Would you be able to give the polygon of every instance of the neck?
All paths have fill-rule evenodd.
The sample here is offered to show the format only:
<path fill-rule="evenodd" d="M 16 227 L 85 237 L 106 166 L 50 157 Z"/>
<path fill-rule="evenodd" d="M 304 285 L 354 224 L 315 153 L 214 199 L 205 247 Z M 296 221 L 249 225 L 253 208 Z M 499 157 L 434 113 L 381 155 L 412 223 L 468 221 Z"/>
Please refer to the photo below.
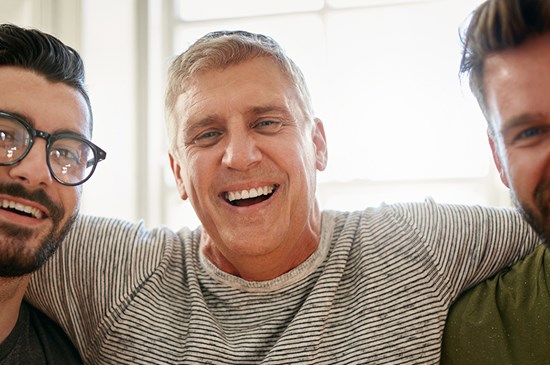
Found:
<path fill-rule="evenodd" d="M 225 245 L 221 244 L 214 239 L 203 229 L 201 237 L 201 249 L 203 254 L 219 269 L 229 274 L 240 277 L 245 280 L 250 281 L 266 281 L 274 279 L 294 269 L 305 261 L 315 252 L 319 245 L 321 237 L 320 226 L 320 215 L 318 220 L 314 220 L 314 224 L 308 226 L 303 230 L 299 236 L 288 241 L 275 245 L 277 248 L 272 251 L 262 255 L 244 255 L 233 252 L 227 249 Z"/>
<path fill-rule="evenodd" d="M 0 277 L 0 343 L 2 343 L 11 332 L 13 329 L 17 321 L 22 300 L 30 278 L 27 274 L 26 276 L 12 278 Z"/>

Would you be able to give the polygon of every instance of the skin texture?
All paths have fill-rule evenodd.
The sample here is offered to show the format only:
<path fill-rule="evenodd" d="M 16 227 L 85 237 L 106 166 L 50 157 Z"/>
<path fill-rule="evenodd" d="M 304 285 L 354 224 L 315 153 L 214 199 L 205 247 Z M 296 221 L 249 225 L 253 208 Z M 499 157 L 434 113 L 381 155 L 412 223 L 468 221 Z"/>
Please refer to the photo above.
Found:
<path fill-rule="evenodd" d="M 46 162 L 45 139 L 38 138 L 27 156 L 20 162 L 11 166 L 0 166 L 0 201 L 8 200 L 39 209 L 45 216 L 41 219 L 22 215 L 0 208 L 0 264 L 2 271 L 0 278 L 0 342 L 10 332 L 17 319 L 20 304 L 29 278 L 28 273 L 40 265 L 57 247 L 59 239 L 77 211 L 81 191 L 80 187 L 69 187 L 61 185 L 51 177 Z M 20 115 L 32 124 L 34 128 L 51 133 L 69 131 L 87 136 L 90 116 L 83 97 L 75 90 L 61 83 L 52 83 L 33 72 L 14 67 L 2 66 L 0 70 L 0 110 Z"/>
<path fill-rule="evenodd" d="M 530 39 L 519 47 L 496 53 L 487 58 L 484 65 L 484 82 L 489 109 L 490 122 L 494 125 L 495 135 L 489 137 L 493 155 L 503 183 L 511 189 L 513 200 L 527 218 L 547 241 L 550 225 L 550 92 L 550 34 Z"/>
<path fill-rule="evenodd" d="M 318 246 L 320 234 L 320 213 L 315 197 L 316 171 L 325 169 L 327 157 L 326 141 L 321 120 L 308 120 L 300 109 L 296 92 L 275 63 L 270 58 L 255 58 L 227 68 L 202 72 L 192 79 L 177 100 L 176 109 L 179 124 L 176 149 L 170 153 L 170 161 L 182 199 L 189 199 L 202 223 L 203 229 L 201 248 L 206 256 L 220 269 L 248 280 L 270 280 L 296 267 L 311 255 Z M 272 186 L 274 190 L 267 200 L 259 199 L 241 206 L 232 205 L 226 198 L 226 193 Z"/>

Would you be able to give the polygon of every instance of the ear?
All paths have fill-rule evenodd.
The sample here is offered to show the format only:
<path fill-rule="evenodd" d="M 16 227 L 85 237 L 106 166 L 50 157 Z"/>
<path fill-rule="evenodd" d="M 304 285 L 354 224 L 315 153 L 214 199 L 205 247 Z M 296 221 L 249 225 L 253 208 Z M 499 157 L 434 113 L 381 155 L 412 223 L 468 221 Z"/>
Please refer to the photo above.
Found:
<path fill-rule="evenodd" d="M 499 154 L 498 147 L 497 143 L 491 133 L 488 130 L 487 134 L 489 143 L 492 153 L 493 159 L 500 176 L 500 178 L 504 185 L 508 188 L 510 188 L 509 182 Z"/>
<path fill-rule="evenodd" d="M 169 153 L 170 166 L 174 175 L 176 182 L 176 184 L 182 200 L 186 200 L 188 197 L 185 187 L 183 179 L 181 175 L 181 167 L 176 157 L 169 151 L 168 155 Z"/>
<path fill-rule="evenodd" d="M 316 166 L 317 170 L 322 171 L 326 168 L 328 159 L 328 154 L 326 138 L 323 124 L 321 120 L 317 118 L 314 119 L 313 142 L 315 147 L 316 161 Z"/>

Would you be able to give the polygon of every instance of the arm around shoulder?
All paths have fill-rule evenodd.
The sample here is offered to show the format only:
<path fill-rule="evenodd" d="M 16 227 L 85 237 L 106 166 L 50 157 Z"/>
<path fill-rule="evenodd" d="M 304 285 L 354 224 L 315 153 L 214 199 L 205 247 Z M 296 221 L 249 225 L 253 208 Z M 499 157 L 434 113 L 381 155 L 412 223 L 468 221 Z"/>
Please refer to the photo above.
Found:
<path fill-rule="evenodd" d="M 40 270 L 34 273 L 26 294 L 26 299 L 62 325 L 72 338 L 86 343 L 86 337 L 90 336 L 113 307 L 115 302 L 128 295 L 155 271 L 170 245 L 174 244 L 176 235 L 165 229 L 146 230 L 142 222 L 133 223 L 117 219 L 80 215 L 57 251 Z"/>

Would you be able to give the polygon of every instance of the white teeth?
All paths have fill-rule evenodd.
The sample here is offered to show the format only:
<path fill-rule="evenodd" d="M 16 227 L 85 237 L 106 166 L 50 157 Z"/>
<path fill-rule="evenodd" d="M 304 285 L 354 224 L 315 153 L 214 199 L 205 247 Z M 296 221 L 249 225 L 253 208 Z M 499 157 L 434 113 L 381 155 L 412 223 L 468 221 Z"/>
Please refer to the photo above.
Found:
<path fill-rule="evenodd" d="M 249 190 L 245 190 L 233 192 L 227 192 L 225 195 L 226 199 L 231 202 L 237 200 L 243 199 L 254 198 L 263 195 L 267 195 L 272 193 L 274 189 L 274 185 L 270 186 L 266 186 L 257 188 L 253 188 Z"/>
<path fill-rule="evenodd" d="M 17 203 L 13 201 L 5 200 L 5 199 L 0 202 L 2 203 L 1 204 L 2 208 L 9 208 L 24 212 L 28 214 L 30 214 L 34 217 L 38 219 L 42 219 L 43 215 L 41 211 L 36 208 L 24 205 L 20 203 Z"/>

